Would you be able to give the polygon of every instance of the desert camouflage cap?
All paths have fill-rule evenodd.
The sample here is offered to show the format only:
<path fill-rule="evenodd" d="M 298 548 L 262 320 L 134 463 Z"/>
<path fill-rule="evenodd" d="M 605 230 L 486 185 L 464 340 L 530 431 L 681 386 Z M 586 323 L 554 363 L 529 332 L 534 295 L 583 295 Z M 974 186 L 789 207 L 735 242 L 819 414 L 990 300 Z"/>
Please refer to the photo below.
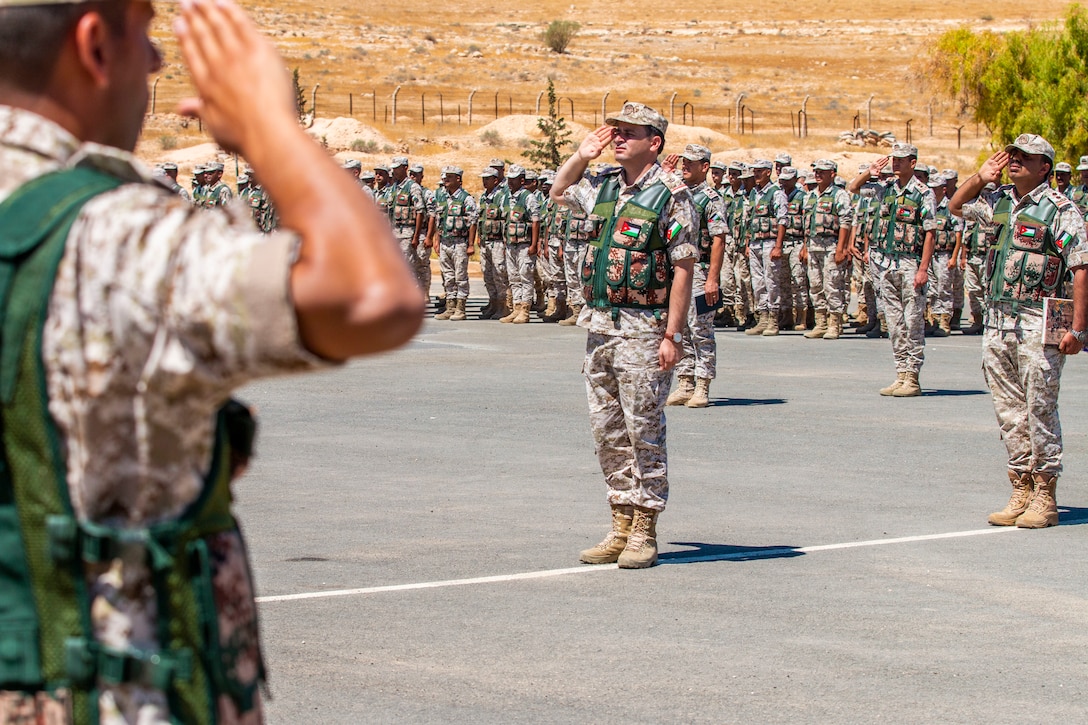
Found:
<path fill-rule="evenodd" d="M 403 166 L 407 166 L 409 162 L 408 158 L 403 156 L 392 157 L 390 164 L 390 168 L 397 168 Z"/>
<path fill-rule="evenodd" d="M 162 164 L 161 168 L 166 171 L 177 171 L 178 169 L 177 164 L 172 162 L 167 162 Z"/>
<path fill-rule="evenodd" d="M 360 179 L 367 180 L 374 180 L 376 176 L 373 170 L 363 170 L 360 174 Z"/>
<path fill-rule="evenodd" d="M 224 171 L 224 164 L 217 162 L 213 162 L 215 163 L 207 164 L 205 168 L 207 171 L 220 172 Z"/>
<path fill-rule="evenodd" d="M 1053 162 L 1055 152 L 1053 146 L 1042 137 L 1038 135 L 1025 133 L 1018 136 L 1015 141 L 1005 147 L 1005 151 L 1008 152 L 1015 148 L 1029 155 L 1041 155 Z"/>
<path fill-rule="evenodd" d="M 441 173 L 442 176 L 448 175 L 463 176 L 463 170 L 459 167 L 452 165 L 447 165 L 442 168 Z"/>
<path fill-rule="evenodd" d="M 1078 166 L 1076 168 L 1077 171 L 1081 171 L 1088 170 L 1088 156 L 1081 156 L 1079 160 Z"/>
<path fill-rule="evenodd" d="M 498 172 L 496 168 L 492 166 L 490 166 L 481 171 L 480 176 L 483 178 L 493 177 L 496 178 L 498 177 Z"/>
<path fill-rule="evenodd" d="M 819 159 L 813 163 L 813 170 L 823 170 L 837 172 L 837 164 L 833 161 L 826 159 Z"/>
<path fill-rule="evenodd" d="M 718 160 L 716 161 L 712 161 L 709 168 L 724 171 L 728 168 L 725 162 Z"/>
<path fill-rule="evenodd" d="M 907 158 L 912 157 L 917 158 L 918 154 L 918 148 L 912 144 L 902 142 L 898 142 L 893 144 L 890 156 L 894 158 Z"/>
<path fill-rule="evenodd" d="M 553 183 L 556 175 L 556 172 L 553 170 L 545 170 L 539 173 L 539 178 L 542 184 L 548 185 Z"/>
<path fill-rule="evenodd" d="M 814 185 L 818 184 L 818 180 L 814 175 L 804 177 L 803 182 L 806 185 Z"/>
<path fill-rule="evenodd" d="M 928 178 L 927 185 L 931 188 L 942 188 L 945 184 L 945 180 L 942 174 L 933 174 Z"/>
<path fill-rule="evenodd" d="M 528 169 L 524 173 L 524 178 L 528 181 L 535 180 L 539 178 L 538 174 L 534 170 Z"/>
<path fill-rule="evenodd" d="M 733 161 L 728 164 L 727 169 L 730 172 L 735 172 L 739 174 L 743 173 L 747 170 L 747 166 L 742 162 L 737 161 Z"/>
<path fill-rule="evenodd" d="M 697 144 L 687 144 L 680 156 L 691 161 L 710 161 L 711 157 L 711 152 L 708 147 Z"/>
<path fill-rule="evenodd" d="M 505 169 L 505 163 L 502 159 L 494 158 L 489 162 L 489 166 L 494 168 L 501 169 Z"/>
<path fill-rule="evenodd" d="M 414 164 L 409 167 L 409 171 L 413 173 L 424 173 L 424 168 L 422 164 Z"/>
<path fill-rule="evenodd" d="M 361 169 L 361 161 L 354 159 L 349 159 L 343 163 L 343 168 L 350 170 L 355 169 Z"/>
<path fill-rule="evenodd" d="M 506 175 L 508 178 L 525 177 L 525 169 L 519 165 L 515 164 L 511 164 Z"/>
<path fill-rule="evenodd" d="M 781 170 L 779 174 L 779 180 L 787 180 L 796 179 L 798 175 L 797 169 L 791 166 L 784 166 Z"/>
<path fill-rule="evenodd" d="M 237 182 L 240 184 L 248 184 L 249 180 L 248 175 L 242 174 L 237 177 Z M 1 3 L 4 0 L 0 0 Z"/>
<path fill-rule="evenodd" d="M 383 172 L 389 174 L 391 170 L 390 166 L 386 164 L 379 164 L 372 168 L 376 172 Z"/>
<path fill-rule="evenodd" d="M 857 173 L 859 174 L 867 172 L 870 170 L 870 164 L 863 163 L 858 166 Z"/>
<path fill-rule="evenodd" d="M 886 164 L 879 172 L 881 176 L 890 176 L 894 174 L 894 170 L 890 164 Z"/>
<path fill-rule="evenodd" d="M 764 159 L 756 159 L 749 165 L 749 169 L 753 170 L 758 169 L 765 169 L 769 170 L 773 169 L 773 164 L 770 160 Z"/>
<path fill-rule="evenodd" d="M 749 179 L 754 178 L 754 174 L 751 167 L 746 166 L 740 174 L 739 179 Z"/>
<path fill-rule="evenodd" d="M 958 172 L 953 169 L 942 169 L 941 174 L 946 180 L 953 180 L 958 179 Z"/>
<path fill-rule="evenodd" d="M 1055 167 L 1055 172 L 1072 173 L 1072 169 L 1071 165 L 1065 162 L 1058 162 Z"/>
<path fill-rule="evenodd" d="M 654 109 L 641 103 L 628 101 L 624 104 L 620 113 L 608 116 L 605 120 L 606 125 L 614 126 L 621 122 L 629 123 L 634 125 L 647 126 L 654 128 L 664 135 L 668 126 L 668 121 Z"/>
<path fill-rule="evenodd" d="M 792 158 L 790 154 L 786 153 L 781 153 L 775 156 L 774 162 L 785 165 L 792 165 Z"/>

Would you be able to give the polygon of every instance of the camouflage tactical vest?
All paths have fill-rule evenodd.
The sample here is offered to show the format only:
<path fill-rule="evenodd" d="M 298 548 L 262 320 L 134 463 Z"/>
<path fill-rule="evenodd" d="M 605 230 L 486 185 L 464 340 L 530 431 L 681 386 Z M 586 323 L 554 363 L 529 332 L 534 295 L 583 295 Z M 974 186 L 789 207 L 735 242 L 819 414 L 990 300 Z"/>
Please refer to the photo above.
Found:
<path fill-rule="evenodd" d="M 825 239 L 833 237 L 837 241 L 841 225 L 838 212 L 835 205 L 838 189 L 832 185 L 822 192 L 817 191 L 813 193 L 813 201 L 810 208 L 808 223 L 808 238 L 813 239 Z"/>
<path fill-rule="evenodd" d="M 393 184 L 390 196 L 392 221 L 395 227 L 415 226 L 415 212 L 412 194 L 412 187 L 415 182 L 410 179 L 406 179 L 398 184 Z"/>
<path fill-rule="evenodd" d="M 893 186 L 889 186 L 881 196 L 878 226 L 873 244 L 877 251 L 889 256 L 903 256 L 920 257 L 923 252 L 925 233 L 922 225 L 925 213 L 923 203 L 924 197 L 920 192 L 905 189 L 897 194 Z"/>
<path fill-rule="evenodd" d="M 955 219 L 951 214 L 948 203 L 946 201 L 939 205 L 936 210 L 936 220 L 938 225 L 935 234 L 935 241 L 934 252 L 950 252 L 954 250 L 956 241 Z"/>
<path fill-rule="evenodd" d="M 750 229 L 754 241 L 760 241 L 768 239 L 777 239 L 777 220 L 773 202 L 775 194 L 779 189 L 778 184 L 770 183 L 765 191 L 761 193 L 753 189 L 754 200 L 751 208 Z"/>
<path fill-rule="evenodd" d="M 482 194 L 479 202 L 480 208 L 479 224 L 481 237 L 485 242 L 503 241 L 505 212 L 504 205 L 505 197 L 500 188 L 496 187 L 491 194 L 486 193 Z"/>
<path fill-rule="evenodd" d="M 1017 216 L 1015 224 L 1011 223 L 1013 200 L 1003 194 L 994 207 L 993 217 L 996 244 L 988 250 L 986 260 L 987 298 L 990 303 L 1001 302 L 1041 309 L 1043 298 L 1057 296 L 1066 276 L 1066 266 L 1062 249 L 1074 239 L 1068 232 L 1056 240 L 1051 232 L 1051 225 L 1060 210 L 1051 199 L 1045 196 L 1037 203 L 1022 210 Z"/>
<path fill-rule="evenodd" d="M 444 189 L 437 190 L 435 199 L 438 212 L 438 224 L 442 240 L 462 241 L 468 238 L 470 225 L 466 217 L 466 210 L 465 200 L 469 197 L 463 188 L 458 188 L 456 192 L 451 195 Z"/>
<path fill-rule="evenodd" d="M 639 192 L 617 209 L 620 184 L 618 172 L 605 180 L 599 190 L 592 216 L 601 223 L 599 235 L 587 245 L 581 273 L 588 305 L 598 308 L 612 307 L 615 318 L 620 308 L 648 309 L 657 311 L 667 309 L 672 270 L 665 241 L 658 230 L 658 221 L 673 193 L 660 180 Z"/>
<path fill-rule="evenodd" d="M 524 187 L 515 192 L 511 192 L 507 208 L 505 241 L 509 245 L 531 244 L 532 239 L 532 227 L 528 207 L 531 192 Z"/>
<path fill-rule="evenodd" d="M 804 203 L 806 192 L 799 187 L 795 187 L 792 193 L 787 196 L 787 220 L 785 236 L 785 241 L 800 241 L 804 235 Z"/>
<path fill-rule="evenodd" d="M 694 194 L 693 198 L 698 220 L 697 245 L 699 252 L 699 264 L 707 264 L 710 260 L 710 254 L 713 242 L 708 225 L 707 210 L 712 199 L 712 191 L 705 187 Z"/>
<path fill-rule="evenodd" d="M 567 233 L 566 240 L 578 244 L 586 242 L 594 237 L 594 232 L 598 231 L 594 220 L 582 210 L 570 209 L 567 225 Z"/>

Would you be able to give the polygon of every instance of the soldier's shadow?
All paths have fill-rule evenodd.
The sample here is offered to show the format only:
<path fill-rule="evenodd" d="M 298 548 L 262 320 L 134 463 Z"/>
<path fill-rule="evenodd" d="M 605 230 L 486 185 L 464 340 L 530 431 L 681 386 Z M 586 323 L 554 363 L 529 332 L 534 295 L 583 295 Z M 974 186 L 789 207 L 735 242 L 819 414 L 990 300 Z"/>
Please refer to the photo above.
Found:
<path fill-rule="evenodd" d="M 964 396 L 989 395 L 989 390 L 970 389 L 966 390 L 932 389 L 922 388 L 922 397 L 955 397 Z"/>
<path fill-rule="evenodd" d="M 795 557 L 805 555 L 796 547 L 791 545 L 754 547 L 722 544 L 711 544 L 696 542 L 668 542 L 676 546 L 693 547 L 693 550 L 666 552 L 659 555 L 659 561 L 664 564 L 682 564 L 719 561 L 746 561 Z"/>
<path fill-rule="evenodd" d="M 749 398 L 736 398 L 723 397 L 710 399 L 709 407 L 755 406 L 768 405 L 774 405 L 785 404 L 787 400 L 780 398 L 757 399 Z"/>
<path fill-rule="evenodd" d="M 1058 504 L 1059 516 L 1059 526 L 1071 526 L 1088 524 L 1088 508 L 1078 507 L 1072 507 Z"/>

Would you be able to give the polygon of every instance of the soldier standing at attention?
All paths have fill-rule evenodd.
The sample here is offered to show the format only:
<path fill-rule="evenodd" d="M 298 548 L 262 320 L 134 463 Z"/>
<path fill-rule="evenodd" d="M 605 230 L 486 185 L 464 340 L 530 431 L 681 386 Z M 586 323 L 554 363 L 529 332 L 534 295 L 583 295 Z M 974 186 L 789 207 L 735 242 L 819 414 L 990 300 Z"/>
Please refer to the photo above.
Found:
<path fill-rule="evenodd" d="M 224 167 L 222 163 L 215 162 L 205 166 L 207 178 L 206 187 L 203 197 L 205 208 L 223 207 L 232 200 L 233 195 L 228 185 L 222 182 Z"/>
<path fill-rule="evenodd" d="M 172 191 L 188 201 L 190 200 L 190 195 L 177 181 L 178 169 L 177 164 L 172 162 L 167 162 L 161 166 L 165 175 L 170 181 L 170 187 Z"/>
<path fill-rule="evenodd" d="M 435 192 L 435 222 L 439 260 L 446 303 L 446 311 L 437 315 L 434 319 L 457 321 L 466 320 L 465 306 L 469 295 L 468 261 L 474 250 L 478 217 L 478 207 L 475 199 L 462 188 L 463 170 L 455 166 L 445 166 L 442 171 L 441 187 Z"/>
<path fill-rule="evenodd" d="M 299 126 L 283 58 L 231 0 L 180 4 L 174 26 L 196 97 L 181 102 L 183 114 L 200 113 L 204 128 L 220 146 L 249 160 L 281 208 L 284 231 L 261 235 L 243 215 L 195 208 L 159 184 L 133 155 L 149 101 L 149 77 L 161 68 L 161 57 L 149 35 L 155 9 L 146 0 L 29 3 L 25 0 L 0 0 L 0 244 L 26 255 L 4 255 L 5 352 L 17 351 L 0 406 L 4 496 L 0 496 L 0 581 L 5 619 L 0 660 L 0 718 L 9 723 L 261 723 L 263 663 L 253 589 L 242 536 L 231 510 L 230 482 L 248 456 L 242 405 L 224 406 L 233 390 L 259 378 L 321 369 L 356 356 L 391 349 L 409 340 L 421 323 L 423 302 L 377 208 L 362 202 L 352 181 Z"/>
<path fill-rule="evenodd" d="M 937 337 L 946 337 L 950 335 L 954 304 L 954 276 L 957 266 L 952 253 L 962 241 L 963 221 L 949 212 L 949 200 L 945 196 L 945 180 L 941 174 L 932 174 L 928 185 L 935 195 L 937 226 L 935 233 L 935 239 L 933 260 L 930 266 L 930 277 L 929 282 L 934 288 L 931 299 L 931 307 L 935 320 L 933 335 Z"/>
<path fill-rule="evenodd" d="M 509 283 L 506 269 L 504 244 L 505 192 L 500 182 L 499 173 L 493 165 L 481 171 L 481 178 L 484 189 L 481 193 L 478 203 L 479 215 L 477 240 L 479 244 L 482 273 L 489 300 L 487 305 L 481 310 L 481 319 L 499 319 L 510 313 L 511 309 L 508 303 Z"/>
<path fill-rule="evenodd" d="M 203 208 L 204 204 L 205 178 L 206 170 L 204 164 L 199 164 L 194 167 L 191 182 L 192 190 L 191 197 L 191 201 L 195 206 Z"/>
<path fill-rule="evenodd" d="M 914 175 L 918 151 L 912 144 L 895 143 L 890 156 L 879 159 L 872 166 L 879 171 L 891 162 L 894 175 L 881 195 L 878 226 L 870 245 L 870 263 L 879 271 L 881 300 L 892 344 L 897 376 L 892 384 L 880 390 L 881 396 L 912 397 L 921 395 L 919 373 L 924 361 L 924 318 L 928 269 L 933 254 L 936 212 L 933 192 Z M 869 171 L 854 177 L 847 189 L 856 194 L 869 178 Z"/>
<path fill-rule="evenodd" d="M 988 516 L 990 525 L 1041 528 L 1057 525 L 1056 483 L 1062 471 L 1063 443 L 1058 411 L 1060 379 L 1066 356 L 1078 354 L 1088 340 L 1088 245 L 1083 217 L 1073 202 L 1047 184 L 1054 164 L 1054 149 L 1042 136 L 1023 133 L 1011 144 L 988 159 L 975 175 L 965 180 L 950 203 L 953 214 L 967 213 L 998 227 L 996 244 L 989 249 L 985 329 L 983 343 L 983 372 L 992 394 L 996 416 L 1008 456 L 1007 472 L 1014 492 L 1004 509 Z M 1043 344 L 1042 310 L 1044 298 L 1063 296 L 1063 283 L 1072 272 L 1073 325 L 1056 347 Z M 990 203 L 965 206 L 989 183 L 998 183 L 1005 169 L 1012 183 L 988 198 Z"/>
<path fill-rule="evenodd" d="M 554 180 L 554 171 L 546 170 L 540 173 L 542 210 L 542 219 L 541 228 L 545 241 L 542 245 L 538 264 L 546 285 L 547 306 L 541 320 L 547 322 L 556 322 L 568 317 L 567 300 L 568 295 L 564 267 L 564 252 L 563 247 L 569 220 L 569 207 L 556 203 L 550 196 L 550 190 Z"/>
<path fill-rule="evenodd" d="M 808 201 L 805 223 L 809 282 L 816 318 L 816 327 L 803 336 L 810 338 L 836 339 L 842 335 L 842 326 L 849 292 L 847 271 L 850 254 L 849 247 L 854 211 L 848 192 L 831 184 L 837 171 L 837 163 L 821 158 L 814 163 L 814 174 L 818 184 Z"/>
<path fill-rule="evenodd" d="M 375 200 L 376 196 L 375 191 L 375 182 L 376 176 L 373 170 L 364 169 L 360 171 L 359 180 L 360 186 L 370 199 Z"/>
<path fill-rule="evenodd" d="M 560 204 L 556 214 L 563 214 L 567 216 L 565 237 L 564 235 L 562 262 L 564 278 L 567 292 L 568 315 L 557 323 L 561 326 L 575 326 L 586 302 L 581 274 L 586 245 L 594 237 L 595 225 L 587 212 L 579 208 L 573 208 Z"/>
<path fill-rule="evenodd" d="M 783 243 L 783 254 L 780 275 L 784 312 L 791 312 L 786 317 L 791 318 L 794 331 L 804 331 L 807 327 L 806 320 L 809 303 L 809 292 L 807 284 L 806 261 L 807 254 L 804 242 L 804 204 L 808 191 L 798 183 L 798 172 L 793 166 L 783 166 L 779 173 L 779 182 L 787 199 L 787 225 Z"/>
<path fill-rule="evenodd" d="M 413 269 L 419 286 L 425 297 L 429 297 L 429 252 L 425 265 L 418 250 L 420 235 L 426 228 L 426 206 L 422 188 L 418 183 L 408 177 L 408 157 L 393 157 L 390 166 L 392 176 L 388 194 L 388 205 L 395 237 L 399 240 L 405 258 Z"/>
<path fill-rule="evenodd" d="M 753 304 L 751 289 L 751 280 L 746 243 L 747 208 L 748 204 L 741 177 L 748 169 L 742 162 L 731 162 L 727 167 L 728 184 L 723 188 L 728 234 L 726 245 L 722 291 L 726 305 L 732 303 L 737 332 L 745 331 L 755 322 L 752 316 Z"/>
<path fill-rule="evenodd" d="M 657 563 L 656 521 L 668 498 L 665 409 L 672 369 L 680 359 L 683 327 L 691 297 L 693 267 L 696 259 L 694 209 L 691 194 L 680 178 L 664 174 L 656 159 L 663 149 L 668 122 L 656 111 L 640 103 L 627 102 L 620 113 L 606 118 L 606 125 L 591 133 L 558 171 L 551 198 L 601 219 L 600 231 L 586 248 L 582 279 L 587 289 L 587 303 L 578 320 L 588 333 L 583 369 L 597 454 L 608 489 L 613 526 L 603 541 L 581 553 L 581 562 L 593 564 L 617 562 L 620 568 L 646 568 Z M 611 143 L 619 168 L 597 175 L 587 174 L 587 168 Z"/>
<path fill-rule="evenodd" d="M 384 212 L 392 224 L 392 212 L 390 206 L 390 193 L 392 189 L 390 170 L 387 164 L 381 164 L 373 168 L 375 176 L 375 200 L 379 208 Z"/>
<path fill-rule="evenodd" d="M 783 247 L 787 223 L 788 202 L 784 193 L 777 183 L 771 181 L 772 163 L 768 160 L 756 160 L 748 167 L 754 178 L 748 221 L 749 241 L 748 247 L 751 275 L 758 320 L 756 326 L 745 331 L 746 335 L 776 336 L 780 333 L 778 317 L 781 307 L 781 269 L 783 262 Z"/>
<path fill-rule="evenodd" d="M 509 195 L 506 201 L 505 233 L 506 257 L 506 267 L 513 299 L 513 310 L 507 315 L 500 318 L 500 322 L 520 324 L 529 323 L 530 312 L 534 299 L 535 258 L 539 247 L 540 211 L 534 195 L 525 185 L 525 171 L 520 165 L 512 164 L 507 173 Z"/>
<path fill-rule="evenodd" d="M 415 183 L 419 185 L 424 198 L 425 218 L 415 249 L 418 259 L 416 263 L 421 279 L 421 285 L 428 296 L 432 278 L 431 262 L 432 244 L 430 225 L 435 217 L 435 190 L 430 189 L 424 185 L 424 167 L 420 164 L 413 164 L 409 169 L 409 176 Z M 440 294 L 439 304 L 443 304 L 445 300 Z"/>
<path fill-rule="evenodd" d="M 689 143 L 679 157 L 670 155 L 662 166 L 665 172 L 672 173 L 682 160 L 682 178 L 691 192 L 696 213 L 698 259 L 693 269 L 692 301 L 688 308 L 687 320 L 683 330 L 683 356 L 676 366 L 677 388 L 667 399 L 666 405 L 684 405 L 691 408 L 701 408 L 709 406 L 709 386 L 716 373 L 716 344 L 714 326 L 715 311 L 720 300 L 720 283 L 727 228 L 722 197 L 705 182 L 711 159 L 710 148 Z M 701 301 L 704 311 L 698 308 Z"/>
<path fill-rule="evenodd" d="M 961 209 L 965 225 L 965 230 L 958 253 L 954 253 L 964 274 L 965 302 L 972 315 L 971 325 L 961 331 L 964 335 L 981 335 L 984 328 L 984 296 L 986 288 L 985 261 L 987 250 L 997 242 L 993 223 L 980 220 L 984 215 L 968 211 L 972 206 L 982 204 L 991 206 L 989 198 L 997 189 L 996 184 L 986 184 L 975 200 L 963 204 Z"/>

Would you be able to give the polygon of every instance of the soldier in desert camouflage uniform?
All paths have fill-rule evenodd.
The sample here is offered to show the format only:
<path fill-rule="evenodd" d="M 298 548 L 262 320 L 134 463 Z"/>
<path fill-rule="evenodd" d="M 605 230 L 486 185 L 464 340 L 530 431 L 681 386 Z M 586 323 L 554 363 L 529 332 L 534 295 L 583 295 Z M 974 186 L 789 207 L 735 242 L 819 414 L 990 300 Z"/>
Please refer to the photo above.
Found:
<path fill-rule="evenodd" d="M 935 321 L 933 336 L 946 337 L 951 334 L 951 328 L 954 304 L 954 278 L 957 267 L 953 253 L 962 240 L 963 228 L 962 219 L 952 216 L 949 210 L 949 200 L 945 197 L 946 179 L 940 173 L 931 175 L 928 185 L 935 196 L 937 226 L 935 233 L 934 255 L 929 270 L 929 293 L 930 307 Z"/>
<path fill-rule="evenodd" d="M 578 323 L 588 330 L 584 373 L 597 454 L 609 490 L 608 500 L 612 510 L 612 529 L 601 543 L 581 553 L 584 563 L 618 563 L 621 568 L 644 568 L 657 562 L 656 520 L 666 504 L 668 487 L 664 408 L 672 369 L 681 357 L 682 330 L 691 298 L 692 271 L 697 253 L 694 243 L 694 211 L 690 192 L 679 177 L 664 174 L 656 160 L 662 149 L 668 122 L 656 111 L 639 103 L 627 102 L 619 114 L 606 118 L 607 125 L 591 133 L 558 172 L 551 197 L 600 219 L 600 230 L 586 250 L 582 278 L 587 287 L 587 302 Z M 585 173 L 589 164 L 612 143 L 619 168 L 597 176 Z"/>
<path fill-rule="evenodd" d="M 172 162 L 167 162 L 162 165 L 162 169 L 165 175 L 170 181 L 170 187 L 172 191 L 182 197 L 187 201 L 191 200 L 190 194 L 177 182 L 178 169 L 177 164 Z"/>
<path fill-rule="evenodd" d="M 563 249 L 563 270 L 567 293 L 569 315 L 558 323 L 562 326 L 576 326 L 582 310 L 586 303 L 581 273 L 587 243 L 594 238 L 595 222 L 590 218 L 590 214 L 582 209 L 560 205 L 560 209 L 566 209 L 567 218 Z"/>
<path fill-rule="evenodd" d="M 501 317 L 499 322 L 521 324 L 529 322 L 534 295 L 535 259 L 539 248 L 540 212 L 536 198 L 525 185 L 525 171 L 520 165 L 512 164 L 507 171 L 507 182 L 509 186 L 509 195 L 506 201 L 505 231 L 506 267 L 513 299 L 513 309 L 508 315 Z"/>
<path fill-rule="evenodd" d="M 542 198 L 541 215 L 541 233 L 544 239 L 538 259 L 538 267 L 546 285 L 547 305 L 541 319 L 546 322 L 556 322 L 567 317 L 567 287 L 563 256 L 563 246 L 568 226 L 570 211 L 569 207 L 559 204 L 550 198 L 550 191 L 554 178 L 554 171 L 543 171 L 540 176 Z"/>
<path fill-rule="evenodd" d="M 965 303 L 972 316 L 971 325 L 961 331 L 966 335 L 981 335 L 984 328 L 984 296 L 986 287 L 985 258 L 988 249 L 997 242 L 993 223 L 984 221 L 987 215 L 969 210 L 976 204 L 992 205 L 990 197 L 997 189 L 997 185 L 989 182 L 975 200 L 963 203 L 962 212 L 965 228 L 960 247 L 954 255 L 957 259 L 964 276 Z"/>
<path fill-rule="evenodd" d="M 425 259 L 417 247 L 421 244 L 420 236 L 426 229 L 427 210 L 422 187 L 408 176 L 408 157 L 399 156 L 392 159 L 390 166 L 391 179 L 387 197 L 388 209 L 395 236 L 399 241 L 405 258 L 415 272 L 417 282 L 424 295 L 429 295 L 430 268 L 428 251 Z"/>
<path fill-rule="evenodd" d="M 849 294 L 848 279 L 849 241 L 852 229 L 854 208 L 846 191 L 832 184 L 838 165 L 831 160 L 821 159 L 814 162 L 813 171 L 818 185 L 806 202 L 805 227 L 809 287 L 816 316 L 815 328 L 804 335 L 808 338 L 837 339 L 842 333 L 842 325 Z"/>
<path fill-rule="evenodd" d="M 726 244 L 722 290 L 724 303 L 733 305 L 733 315 L 737 331 L 745 331 L 754 321 L 752 314 L 754 309 L 751 278 L 746 244 L 748 201 L 741 178 L 747 171 L 746 165 L 740 162 L 733 162 L 727 165 L 728 184 L 723 193 L 728 233 Z"/>
<path fill-rule="evenodd" d="M 222 182 L 222 177 L 224 170 L 223 163 L 214 162 L 205 166 L 207 178 L 206 187 L 203 194 L 203 204 L 205 208 L 225 207 L 234 197 L 228 185 Z"/>
<path fill-rule="evenodd" d="M 262 236 L 239 209 L 199 210 L 160 185 L 133 155 L 148 100 L 148 77 L 160 69 L 162 59 L 148 35 L 154 13 L 147 2 L 70 3 L 0 0 L 0 215 L 5 239 L 36 244 L 35 258 L 54 257 L 42 267 L 5 260 L 15 299 L 24 299 L 21 284 L 34 281 L 34 322 L 3 343 L 29 352 L 5 402 L 2 566 L 5 603 L 23 591 L 25 562 L 49 562 L 44 582 L 54 587 L 42 615 L 20 622 L 30 636 L 3 648 L 0 723 L 83 722 L 161 724 L 179 722 L 260 723 L 262 666 L 254 597 L 244 546 L 230 510 L 229 477 L 244 468 L 245 456 L 234 458 L 217 423 L 217 411 L 234 389 L 262 377 L 327 368 L 330 362 L 394 347 L 410 338 L 421 322 L 422 306 L 396 249 L 384 222 L 369 205 L 354 205 L 351 182 L 296 123 L 282 57 L 233 4 L 180 5 L 177 32 L 207 131 L 221 145 L 253 159 L 283 209 L 286 232 Z M 58 224 L 55 235 L 18 238 L 13 216 Z M 21 569 L 9 566 L 22 547 L 12 528 L 20 519 L 40 546 L 27 546 Z M 19 406 L 21 439 L 10 436 L 12 405 Z M 42 511 L 48 488 L 68 502 Z M 203 510 L 213 491 L 218 503 L 213 522 Z M 217 43 L 216 32 L 237 39 L 237 43 Z M 203 597 L 199 613 L 185 603 Z M 33 437 L 31 424 L 52 442 Z M 62 187 L 65 205 L 54 204 Z"/>
<path fill-rule="evenodd" d="M 794 331 L 806 330 L 806 318 L 809 305 L 809 293 L 807 283 L 806 258 L 806 250 L 804 242 L 804 204 L 807 193 L 806 189 L 797 183 L 798 173 L 793 166 L 783 166 L 779 172 L 778 179 L 787 200 L 787 217 L 786 231 L 783 240 L 783 253 L 779 281 L 781 291 L 783 316 L 787 322 L 792 322 Z"/>
<path fill-rule="evenodd" d="M 768 160 L 756 160 L 748 167 L 755 179 L 748 216 L 749 239 L 748 244 L 749 262 L 758 320 L 756 326 L 746 330 L 745 335 L 775 336 L 779 334 L 779 314 L 782 303 L 781 284 L 781 270 L 783 263 L 783 247 L 787 223 L 788 201 L 779 185 L 771 181 L 772 163 Z"/>
<path fill-rule="evenodd" d="M 421 280 L 421 285 L 428 295 L 432 279 L 431 260 L 433 244 L 430 235 L 430 225 L 435 217 L 435 190 L 430 189 L 424 185 L 424 167 L 420 164 L 412 164 L 409 169 L 409 176 L 420 188 L 424 199 L 425 219 L 415 249 L 418 259 L 416 263 L 416 268 Z M 444 301 L 444 297 L 440 294 L 440 303 Z M 437 253 L 437 249 L 433 250 Z"/>
<path fill-rule="evenodd" d="M 976 174 L 965 181 L 951 202 L 952 213 L 966 212 L 998 227 L 996 244 L 988 250 L 986 320 L 983 347 L 983 371 L 992 394 L 995 412 L 1008 455 L 1007 471 L 1014 492 L 1005 508 L 988 516 L 990 525 L 1042 528 L 1057 525 L 1056 484 L 1062 469 L 1062 435 L 1058 412 L 1060 378 L 1066 355 L 1078 354 L 1088 340 L 1088 245 L 1083 217 L 1074 202 L 1047 185 L 1054 162 L 1054 148 L 1039 135 L 1021 134 L 1014 142 L 988 159 Z M 1073 306 L 1071 327 L 1056 346 L 1043 343 L 1042 298 L 1064 295 L 1063 284 L 1071 271 Z M 998 183 L 1005 169 L 1012 183 L 991 196 L 988 203 L 964 207 L 989 183 Z"/>
<path fill-rule="evenodd" d="M 478 201 L 479 217 L 478 238 L 482 273 L 489 300 L 481 313 L 481 319 L 499 319 L 510 313 L 511 309 L 507 304 L 509 285 L 505 257 L 505 213 L 506 192 L 500 182 L 499 173 L 493 165 L 480 172 L 484 188 Z"/>
<path fill-rule="evenodd" d="M 470 289 L 468 273 L 468 261 L 474 250 L 478 212 L 476 200 L 462 188 L 463 170 L 455 166 L 445 166 L 442 171 L 441 187 L 435 192 L 435 222 L 433 235 L 436 239 L 446 303 L 446 311 L 437 315 L 435 319 L 457 321 L 466 319 L 465 308 Z"/>

